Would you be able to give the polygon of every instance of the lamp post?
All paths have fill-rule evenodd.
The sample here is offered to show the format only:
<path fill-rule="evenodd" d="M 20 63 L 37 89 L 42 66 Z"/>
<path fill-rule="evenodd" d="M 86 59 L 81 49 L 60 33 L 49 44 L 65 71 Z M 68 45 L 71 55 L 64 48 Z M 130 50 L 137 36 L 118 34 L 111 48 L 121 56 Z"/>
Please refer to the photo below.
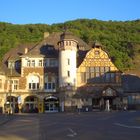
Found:
<path fill-rule="evenodd" d="M 10 78 L 9 82 L 10 80 L 9 87 L 10 87 L 9 90 L 9 95 L 10 99 L 9 102 L 10 108 L 9 106 L 10 110 L 9 108 L 9 114 L 12 114 L 12 108 L 11 99 L 12 85 L 12 80 L 11 76 L 12 78 L 12 73 L 13 63 L 11 61 L 10 70 L 10 76 L 9 80 Z"/>

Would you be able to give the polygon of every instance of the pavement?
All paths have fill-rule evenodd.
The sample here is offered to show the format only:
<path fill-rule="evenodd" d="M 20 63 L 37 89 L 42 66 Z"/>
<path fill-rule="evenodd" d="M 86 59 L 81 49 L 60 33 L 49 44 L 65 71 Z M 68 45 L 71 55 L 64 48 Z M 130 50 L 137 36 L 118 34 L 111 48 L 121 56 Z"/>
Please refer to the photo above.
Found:
<path fill-rule="evenodd" d="M 12 115 L 4 114 L 0 114 L 0 126 L 7 123 L 9 121 L 14 117 Z"/>

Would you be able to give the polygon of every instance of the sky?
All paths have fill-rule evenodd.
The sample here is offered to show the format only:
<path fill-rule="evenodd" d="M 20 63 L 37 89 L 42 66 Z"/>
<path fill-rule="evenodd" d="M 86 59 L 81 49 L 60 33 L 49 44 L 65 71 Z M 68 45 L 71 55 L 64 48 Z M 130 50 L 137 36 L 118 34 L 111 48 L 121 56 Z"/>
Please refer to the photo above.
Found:
<path fill-rule="evenodd" d="M 38 23 L 47 24 L 62 23 L 70 20 L 81 19 L 95 19 L 107 21 L 110 20 L 116 21 L 120 21 L 135 20 L 140 19 L 140 0 L 0 0 L 0 21 L 3 22 L 7 22 L 15 24 L 33 24 Z"/>

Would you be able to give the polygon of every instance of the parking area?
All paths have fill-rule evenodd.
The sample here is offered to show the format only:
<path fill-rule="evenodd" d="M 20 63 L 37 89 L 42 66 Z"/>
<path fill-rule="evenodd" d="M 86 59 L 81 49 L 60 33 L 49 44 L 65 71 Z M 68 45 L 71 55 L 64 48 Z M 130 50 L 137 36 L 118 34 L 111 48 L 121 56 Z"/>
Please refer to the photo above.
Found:
<path fill-rule="evenodd" d="M 129 140 L 136 139 L 134 140 L 139 140 L 140 138 L 140 120 L 139 122 L 140 112 L 138 111 L 117 111 L 113 112 L 85 112 L 77 113 L 57 113 L 35 114 L 23 114 L 13 115 L 13 119 L 2 126 L 0 128 L 0 138 L 2 138 L 2 140 L 9 140 L 12 135 L 13 139 L 18 137 L 18 140 L 22 139 L 27 140 L 71 140 L 69 139 L 78 140 Z"/>

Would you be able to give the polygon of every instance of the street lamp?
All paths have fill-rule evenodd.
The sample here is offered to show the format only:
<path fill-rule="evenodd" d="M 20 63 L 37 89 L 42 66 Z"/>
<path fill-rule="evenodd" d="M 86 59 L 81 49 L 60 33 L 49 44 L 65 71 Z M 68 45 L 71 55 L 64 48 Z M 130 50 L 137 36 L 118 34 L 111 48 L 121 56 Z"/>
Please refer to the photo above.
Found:
<path fill-rule="evenodd" d="M 12 80 L 11 76 L 12 78 L 12 73 L 13 63 L 11 61 L 10 68 L 10 76 L 9 80 L 10 78 L 9 82 L 10 80 L 9 87 L 10 87 L 9 90 L 9 95 L 10 93 L 9 98 L 10 96 L 9 103 L 10 107 L 9 108 L 9 114 L 13 113 L 12 112 L 12 108 L 11 99 L 12 85 Z"/>

